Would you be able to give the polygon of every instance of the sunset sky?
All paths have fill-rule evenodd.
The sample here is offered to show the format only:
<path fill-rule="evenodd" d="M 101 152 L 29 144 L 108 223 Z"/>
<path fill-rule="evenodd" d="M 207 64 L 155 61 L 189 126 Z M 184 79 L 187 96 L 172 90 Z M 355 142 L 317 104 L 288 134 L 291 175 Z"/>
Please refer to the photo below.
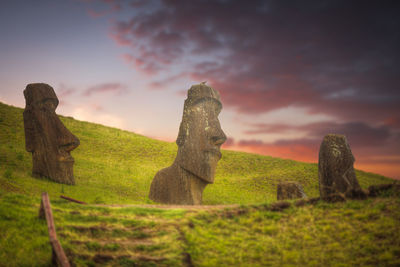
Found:
<path fill-rule="evenodd" d="M 51 84 L 61 101 L 56 113 L 127 130 L 161 140 L 175 141 L 181 119 L 186 91 L 194 84 L 204 81 L 220 92 L 223 108 L 220 117 L 221 125 L 228 138 L 224 148 L 244 151 L 310 162 L 317 162 L 319 146 L 324 135 L 331 133 L 346 134 L 356 160 L 355 167 L 400 179 L 400 1 L 251 1 L 207 0 L 203 1 L 99 0 L 11 0 L 0 2 L 0 101 L 19 107 L 25 107 L 23 91 L 27 83 L 42 82 Z"/>

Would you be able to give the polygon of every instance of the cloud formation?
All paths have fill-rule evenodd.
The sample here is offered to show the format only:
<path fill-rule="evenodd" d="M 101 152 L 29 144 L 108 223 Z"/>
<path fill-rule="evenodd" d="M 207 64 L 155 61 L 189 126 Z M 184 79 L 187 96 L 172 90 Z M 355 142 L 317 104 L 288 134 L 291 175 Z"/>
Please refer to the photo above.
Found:
<path fill-rule="evenodd" d="M 245 133 L 250 135 L 255 134 L 285 133 L 290 131 L 306 133 L 309 138 L 314 138 L 319 139 L 327 134 L 331 133 L 342 134 L 346 136 L 349 141 L 354 145 L 367 147 L 374 146 L 383 146 L 391 138 L 392 134 L 387 126 L 380 126 L 374 127 L 362 122 L 358 122 L 338 123 L 330 121 L 320 122 L 303 125 L 277 124 L 253 124 L 254 129 L 245 131 Z"/>
<path fill-rule="evenodd" d="M 253 124 L 243 133 L 249 137 L 236 142 L 232 139 L 225 147 L 234 147 L 255 152 L 297 159 L 314 160 L 322 137 L 328 133 L 341 133 L 346 135 L 355 151 L 362 151 L 364 157 L 378 155 L 381 159 L 384 154 L 397 155 L 392 148 L 400 146 L 400 140 L 394 137 L 400 132 L 400 92 L 399 87 L 400 63 L 400 3 L 396 1 L 375 2 L 371 1 L 319 0 L 303 1 L 258 0 L 250 1 L 228 0 L 201 0 L 187 1 L 155 0 L 147 1 L 138 0 L 123 4 L 117 1 L 126 15 L 122 16 L 115 15 L 109 36 L 125 49 L 124 60 L 133 67 L 153 78 L 149 88 L 163 88 L 159 85 L 188 77 L 193 80 L 201 81 L 206 80 L 220 92 L 224 106 L 238 114 L 259 115 L 289 107 L 304 109 L 308 115 L 325 115 L 332 120 L 299 126 L 287 121 L 277 124 L 265 123 Z M 284 134 L 290 132 L 300 132 L 307 136 L 291 139 L 283 138 L 274 142 L 252 139 L 252 135 Z M 131 17 L 126 16 L 131 11 Z"/>
<path fill-rule="evenodd" d="M 207 80 L 221 92 L 225 104 L 245 113 L 261 113 L 289 106 L 306 107 L 310 113 L 323 113 L 347 120 L 357 119 L 382 121 L 399 112 L 400 90 L 398 90 L 399 60 L 400 35 L 398 29 L 400 19 L 397 14 L 400 10 L 397 2 L 376 3 L 353 1 L 300 1 L 288 3 L 284 1 L 164 1 L 133 1 L 134 13 L 131 19 L 115 22 L 112 34 L 117 43 L 131 47 L 130 61 L 145 72 L 155 74 L 171 67 L 179 67 L 180 62 L 186 60 L 185 67 L 191 77 L 200 80 Z"/>
<path fill-rule="evenodd" d="M 87 96 L 87 97 L 92 95 L 93 94 L 107 93 L 111 92 L 117 94 L 122 94 L 127 92 L 128 91 L 127 86 L 119 83 L 103 83 L 105 84 L 101 84 L 89 87 L 89 88 L 84 91 L 83 91 L 82 95 Z"/>

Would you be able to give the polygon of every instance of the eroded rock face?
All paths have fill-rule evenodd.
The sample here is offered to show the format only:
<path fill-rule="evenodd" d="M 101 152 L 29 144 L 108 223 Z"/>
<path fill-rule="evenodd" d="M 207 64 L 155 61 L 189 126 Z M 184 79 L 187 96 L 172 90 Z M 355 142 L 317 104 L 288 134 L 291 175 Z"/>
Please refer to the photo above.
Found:
<path fill-rule="evenodd" d="M 280 182 L 277 187 L 277 200 L 294 199 L 307 197 L 302 187 L 299 183 L 293 182 Z"/>
<path fill-rule="evenodd" d="M 154 201 L 169 204 L 201 204 L 202 200 L 202 193 L 206 185 L 213 182 L 217 164 L 221 157 L 220 146 L 225 142 L 226 137 L 221 128 L 218 116 L 222 108 L 219 93 L 212 88 L 202 83 L 202 84 L 192 86 L 189 90 L 184 106 L 183 116 L 176 142 L 178 146 L 178 151 L 177 156 L 174 162 L 170 167 L 160 170 L 153 179 L 150 190 L 149 198 Z"/>
<path fill-rule="evenodd" d="M 350 148 L 344 135 L 332 134 L 327 134 L 324 138 L 321 144 L 319 154 L 319 162 L 318 166 L 320 197 L 324 198 L 330 195 L 340 193 L 347 195 L 352 195 L 352 192 L 363 192 L 356 178 L 353 166 L 355 160 Z"/>
<path fill-rule="evenodd" d="M 23 112 L 25 135 L 26 150 L 32 153 L 33 163 L 32 175 L 36 177 L 46 177 L 56 182 L 67 184 L 74 184 L 73 168 L 74 160 L 70 154 L 80 143 L 78 138 L 71 133 L 63 124 L 55 112 L 55 110 L 59 103 L 59 101 L 52 87 L 43 83 L 36 83 L 34 84 L 28 84 L 24 92 L 26 102 L 26 106 Z"/>

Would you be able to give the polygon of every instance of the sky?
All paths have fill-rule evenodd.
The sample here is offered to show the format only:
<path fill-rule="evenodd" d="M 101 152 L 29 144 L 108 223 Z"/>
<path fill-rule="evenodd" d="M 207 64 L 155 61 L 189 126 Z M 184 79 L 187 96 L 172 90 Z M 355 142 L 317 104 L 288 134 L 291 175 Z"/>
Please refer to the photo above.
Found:
<path fill-rule="evenodd" d="M 308 1 L 170 0 L 7 0 L 0 4 L 0 102 L 24 108 L 23 90 L 28 83 L 43 82 L 53 86 L 60 101 L 56 113 L 131 131 L 148 137 L 174 142 L 177 136 L 187 90 L 193 85 L 205 81 L 220 93 L 223 109 L 219 117 L 222 127 L 228 138 L 223 148 L 309 162 L 318 162 L 319 147 L 324 136 L 330 133 L 345 134 L 356 160 L 355 168 L 400 179 L 400 15 L 400 1 L 336 1 L 312 0 Z"/>

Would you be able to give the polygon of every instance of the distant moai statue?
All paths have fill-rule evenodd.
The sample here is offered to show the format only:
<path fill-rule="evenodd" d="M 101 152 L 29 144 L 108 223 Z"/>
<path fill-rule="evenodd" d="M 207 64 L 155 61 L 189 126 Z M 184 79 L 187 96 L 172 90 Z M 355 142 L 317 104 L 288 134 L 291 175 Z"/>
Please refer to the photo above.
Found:
<path fill-rule="evenodd" d="M 74 184 L 73 168 L 74 160 L 70 154 L 71 151 L 78 147 L 80 143 L 79 139 L 68 130 L 63 124 L 55 112 L 55 110 L 59 103 L 59 101 L 52 87 L 43 83 L 27 84 L 24 94 L 26 102 L 26 106 L 23 114 L 24 122 L 26 150 L 32 153 L 33 165 L 32 175 L 35 177 L 46 177 L 55 182 L 66 184 Z"/>
<path fill-rule="evenodd" d="M 292 182 L 287 181 L 283 182 L 280 182 L 277 186 L 277 200 L 294 199 L 301 198 L 305 198 L 307 197 L 302 187 L 299 183 L 295 182 Z"/>
<path fill-rule="evenodd" d="M 319 178 L 319 189 L 321 198 L 325 198 L 330 195 L 339 193 L 343 194 L 347 197 L 354 198 L 364 198 L 365 194 L 362 190 L 356 178 L 356 177 L 353 165 L 355 160 L 345 136 L 336 134 L 327 134 L 324 138 L 321 144 L 319 154 L 318 172 Z"/>
<path fill-rule="evenodd" d="M 203 191 L 206 186 L 214 181 L 215 170 L 218 162 L 221 157 L 220 146 L 226 141 L 226 137 L 221 128 L 218 116 L 222 108 L 219 93 L 215 90 L 204 83 L 192 86 L 188 91 L 188 95 L 184 105 L 183 115 L 176 142 L 178 146 L 178 151 L 174 162 L 171 166 L 161 170 L 156 174 L 152 182 L 149 195 L 150 199 L 157 202 L 169 204 L 179 204 L 196 205 L 201 204 Z"/>

